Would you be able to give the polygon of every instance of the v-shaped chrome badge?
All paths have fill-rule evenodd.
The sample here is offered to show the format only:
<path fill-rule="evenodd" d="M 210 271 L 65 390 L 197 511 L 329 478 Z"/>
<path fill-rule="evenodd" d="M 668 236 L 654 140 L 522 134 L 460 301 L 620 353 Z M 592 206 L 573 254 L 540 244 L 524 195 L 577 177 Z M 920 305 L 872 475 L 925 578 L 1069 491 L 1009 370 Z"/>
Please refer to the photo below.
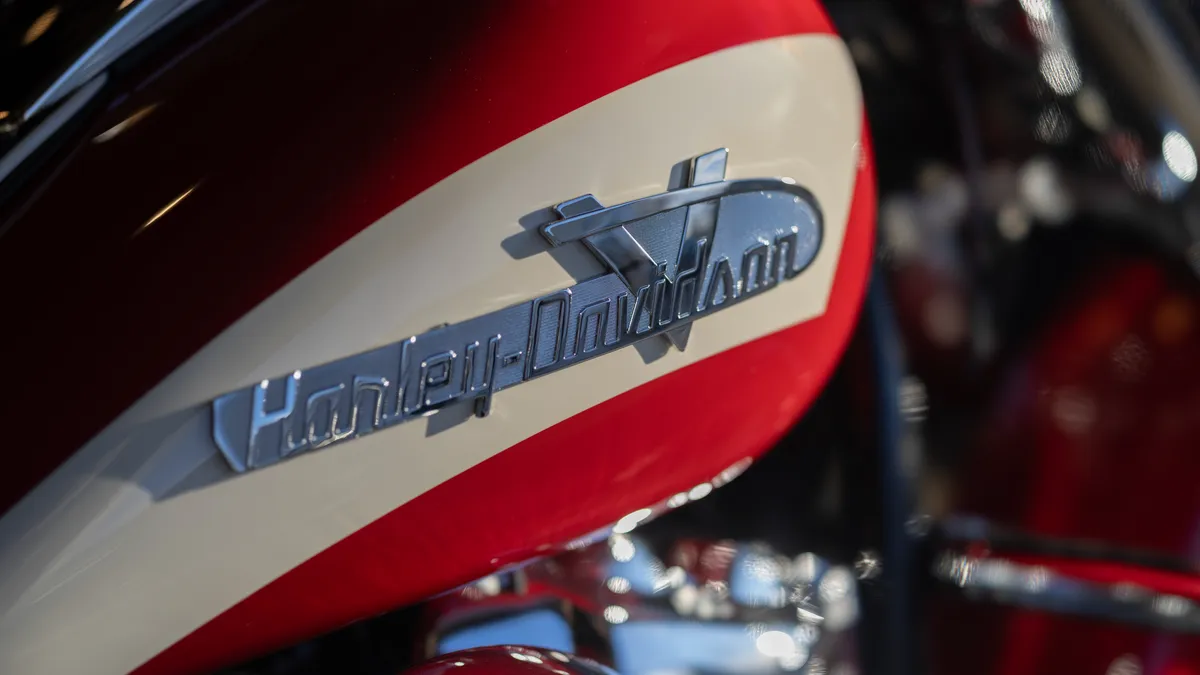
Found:
<path fill-rule="evenodd" d="M 687 345 L 692 321 L 775 288 L 802 272 L 815 258 L 822 240 L 822 215 L 810 192 L 786 178 L 725 180 L 727 151 L 723 148 L 692 159 L 684 187 L 606 208 L 589 194 L 556 205 L 558 219 L 540 228 L 551 247 L 583 244 L 611 271 L 544 296 L 329 363 L 304 369 L 219 397 L 213 403 L 213 440 L 235 471 L 254 469 L 458 405 L 471 405 L 476 416 L 487 417 L 495 392 L 658 335 L 682 351 Z"/>

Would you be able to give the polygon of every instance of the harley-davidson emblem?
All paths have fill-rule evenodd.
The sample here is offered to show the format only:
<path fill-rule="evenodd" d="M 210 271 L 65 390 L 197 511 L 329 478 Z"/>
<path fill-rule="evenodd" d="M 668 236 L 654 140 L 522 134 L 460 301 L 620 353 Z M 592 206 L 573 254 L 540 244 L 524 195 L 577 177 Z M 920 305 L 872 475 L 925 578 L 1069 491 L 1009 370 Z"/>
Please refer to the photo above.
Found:
<path fill-rule="evenodd" d="M 589 194 L 555 206 L 559 219 L 540 228 L 552 248 L 581 242 L 612 271 L 550 294 L 323 365 L 306 368 L 217 398 L 213 403 L 213 438 L 232 468 L 239 473 L 434 413 L 454 404 L 472 405 L 475 416 L 487 417 L 494 393 L 657 335 L 683 351 L 693 321 L 767 291 L 801 273 L 815 257 L 822 240 L 822 214 L 812 194 L 787 178 L 724 180 L 727 150 L 720 149 L 692 159 L 684 187 L 607 208 Z"/>

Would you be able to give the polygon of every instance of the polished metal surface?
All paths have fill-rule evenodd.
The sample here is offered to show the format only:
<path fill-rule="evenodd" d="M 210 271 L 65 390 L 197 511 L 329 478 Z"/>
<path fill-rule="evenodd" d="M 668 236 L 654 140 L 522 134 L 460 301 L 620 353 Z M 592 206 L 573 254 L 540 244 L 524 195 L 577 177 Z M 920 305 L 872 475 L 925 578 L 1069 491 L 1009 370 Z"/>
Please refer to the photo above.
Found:
<path fill-rule="evenodd" d="M 787 178 L 724 181 L 725 149 L 697 157 L 693 174 L 702 183 L 604 209 L 591 195 L 564 202 L 555 209 L 562 218 L 543 227 L 544 237 L 555 247 L 582 240 L 612 272 L 510 307 L 429 331 L 389 345 L 323 365 L 305 368 L 217 398 L 213 403 L 213 438 L 232 468 L 239 472 L 266 466 L 306 451 L 318 449 L 459 404 L 472 405 L 475 416 L 486 417 L 495 392 L 651 337 L 665 334 L 678 349 L 685 348 L 690 322 L 767 291 L 801 273 L 815 257 L 822 239 L 822 215 L 813 195 Z"/>
<path fill-rule="evenodd" d="M 537 649 L 526 646 L 508 645 L 497 645 L 454 652 L 404 671 L 406 675 L 445 675 L 451 673 L 472 673 L 476 671 L 490 675 L 617 675 L 612 669 L 589 659 L 551 649 Z"/>
<path fill-rule="evenodd" d="M 1192 599 L 1175 594 L 1163 592 L 1131 582 L 1101 582 L 1080 578 L 1043 564 L 1031 564 L 998 556 L 990 557 L 948 552 L 937 557 L 933 572 L 939 581 L 958 587 L 967 599 L 992 602 L 997 604 L 1035 609 L 1060 614 L 1083 616 L 1124 624 L 1133 624 L 1157 630 L 1200 635 L 1200 608 Z"/>
<path fill-rule="evenodd" d="M 103 72 L 119 58 L 134 48 L 151 35 L 200 2 L 200 0 L 140 0 L 132 3 L 126 2 L 119 3 L 122 10 L 111 26 L 102 34 L 43 91 L 24 111 L 24 118 L 30 118 L 59 101 Z"/>
<path fill-rule="evenodd" d="M 1185 560 L 1150 551 L 1114 546 L 1098 541 L 1041 536 L 997 525 L 985 519 L 972 516 L 954 516 L 943 520 L 935 530 L 939 549 L 932 557 L 932 576 L 969 600 L 1039 610 L 1047 613 L 1087 617 L 1117 624 L 1134 625 L 1171 633 L 1200 634 L 1200 606 L 1196 595 L 1197 577 L 1195 565 Z"/>
<path fill-rule="evenodd" d="M 743 674 L 857 672 L 854 634 L 861 618 L 858 583 L 851 569 L 807 552 L 791 558 L 760 542 L 680 539 L 662 551 L 637 534 L 614 534 L 605 541 L 533 564 L 514 572 L 488 577 L 430 605 L 431 632 L 426 639 L 427 656 L 451 654 L 460 650 L 506 644 L 521 644 L 564 653 L 587 653 L 611 665 L 623 675 L 654 675 L 658 673 L 736 673 Z"/>
<path fill-rule="evenodd" d="M 650 284 L 657 268 L 655 260 L 623 225 L 584 238 L 584 242 L 595 255 L 617 272 L 631 290 Z M 677 262 L 673 271 L 697 269 L 703 257 L 705 246 L 711 243 L 714 230 L 717 205 L 711 202 L 704 202 L 687 207 L 685 228 Z M 693 159 L 689 168 L 688 187 L 709 183 L 718 183 L 724 180 L 728 151 L 722 148 Z M 592 195 L 585 195 L 556 207 L 561 218 L 569 219 L 604 209 Z M 677 349 L 685 350 L 691 324 L 685 324 L 667 331 L 664 335 Z M 564 244 L 551 233 L 563 223 L 557 223 L 542 229 L 552 245 Z M 678 284 L 672 273 L 666 273 L 667 280 Z"/>

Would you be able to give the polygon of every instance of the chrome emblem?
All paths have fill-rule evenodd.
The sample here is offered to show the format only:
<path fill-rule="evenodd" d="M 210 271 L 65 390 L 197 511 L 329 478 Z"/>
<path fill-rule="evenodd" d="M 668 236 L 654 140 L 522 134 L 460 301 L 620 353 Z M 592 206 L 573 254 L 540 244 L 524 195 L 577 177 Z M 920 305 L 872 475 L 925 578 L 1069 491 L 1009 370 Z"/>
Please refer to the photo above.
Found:
<path fill-rule="evenodd" d="M 721 148 L 690 161 L 684 187 L 606 208 L 589 194 L 555 206 L 558 219 L 540 228 L 551 248 L 582 242 L 611 272 L 540 297 L 327 364 L 307 368 L 219 397 L 213 403 L 213 434 L 216 445 L 236 472 L 264 467 L 301 453 L 325 447 L 414 419 L 429 416 L 456 404 L 471 405 L 475 416 L 487 417 L 494 393 L 657 335 L 683 351 L 693 321 L 767 291 L 795 277 L 814 260 L 822 240 L 822 214 L 812 194 L 789 179 L 724 180 L 727 151 Z"/>

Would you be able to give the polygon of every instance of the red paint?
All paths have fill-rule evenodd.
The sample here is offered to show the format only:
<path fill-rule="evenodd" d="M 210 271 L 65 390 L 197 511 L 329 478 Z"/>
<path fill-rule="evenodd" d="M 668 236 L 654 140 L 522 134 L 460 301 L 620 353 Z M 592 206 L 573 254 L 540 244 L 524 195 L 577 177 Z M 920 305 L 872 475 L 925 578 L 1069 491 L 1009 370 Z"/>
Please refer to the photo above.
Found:
<path fill-rule="evenodd" d="M 600 10 L 590 3 L 550 0 L 494 3 L 263 1 L 235 16 L 221 16 L 189 33 L 143 68 L 116 77 L 110 107 L 26 192 L 0 210 L 0 304 L 5 308 L 4 352 L 20 356 L 0 361 L 0 380 L 23 388 L 0 407 L 0 425 L 11 431 L 8 447 L 24 449 L 0 476 L 0 510 L 5 510 L 149 389 L 234 321 L 352 235 L 462 166 L 572 110 L 653 73 L 723 48 L 782 35 L 833 31 L 816 2 L 789 0 L 611 0 Z M 154 111 L 106 143 L 90 139 L 150 105 Z M 194 191 L 145 230 L 139 230 L 156 212 L 194 186 Z M 65 395 L 75 402 L 68 417 L 46 402 Z"/>
<path fill-rule="evenodd" d="M 1107 546 L 1165 554 L 1200 567 L 1200 494 L 1195 485 L 1200 469 L 1200 335 L 1200 291 L 1194 279 L 1155 260 L 1122 259 L 1100 266 L 1074 290 L 1057 312 L 1058 319 L 1040 336 L 1006 388 L 966 477 L 961 507 L 1003 525 L 1043 536 L 1098 541 Z M 1106 671 L 1113 659 L 1128 654 L 1140 660 L 1143 673 L 1165 673 L 1189 666 L 1200 667 L 1200 640 L 1042 613 L 1003 611 L 993 607 L 965 608 L 949 609 L 938 646 L 943 673 L 984 672 L 1016 674 Z M 1200 577 L 1123 564 L 1058 559 L 1049 565 L 1077 578 L 1107 583 L 1132 583 L 1191 598 L 1200 598 Z"/>
<path fill-rule="evenodd" d="M 1200 473 L 1200 456 L 1195 452 L 1200 432 L 1200 318 L 1200 290 L 1193 280 L 1167 272 L 1159 262 L 1135 259 L 1097 269 L 1062 307 L 1060 320 L 1046 332 L 1007 388 L 973 465 L 964 507 L 1006 525 L 1044 536 L 1099 540 L 1109 545 L 1148 550 L 1200 563 L 1199 496 L 1192 478 Z M 1013 500 L 1015 494 L 1028 495 L 1027 499 Z"/>
<path fill-rule="evenodd" d="M 849 222 L 827 310 L 822 316 L 714 356 L 657 379 L 555 425 L 442 484 L 323 551 L 209 622 L 137 670 L 137 675 L 198 672 L 241 660 L 453 587 L 544 551 L 543 544 L 555 545 L 608 524 L 616 518 L 709 479 L 727 465 L 766 450 L 796 421 L 822 388 L 845 347 L 858 312 L 870 268 L 875 210 L 873 163 L 865 161 L 858 171 Z M 753 395 L 728 396 L 724 382 L 753 380 Z M 664 433 L 664 420 L 687 420 Z M 627 443 L 613 441 L 618 422 Z M 864 123 L 864 147 L 870 152 Z"/>
<path fill-rule="evenodd" d="M 943 607 L 943 620 L 927 632 L 933 661 L 931 672 L 958 675 L 965 673 L 1003 673 L 1026 675 L 1113 675 L 1136 672 L 1142 675 L 1172 675 L 1200 670 L 1200 640 L 1196 636 L 1155 633 L 1141 628 L 1101 622 L 1089 619 L 957 601 L 950 607 Z M 1034 619 L 1041 638 L 1037 649 L 1030 652 L 1021 663 L 1026 669 L 1022 671 L 1004 669 L 1014 651 L 1020 651 L 1028 633 L 1021 628 Z M 1139 670 L 1122 670 L 1113 666 L 1132 662 Z"/>

